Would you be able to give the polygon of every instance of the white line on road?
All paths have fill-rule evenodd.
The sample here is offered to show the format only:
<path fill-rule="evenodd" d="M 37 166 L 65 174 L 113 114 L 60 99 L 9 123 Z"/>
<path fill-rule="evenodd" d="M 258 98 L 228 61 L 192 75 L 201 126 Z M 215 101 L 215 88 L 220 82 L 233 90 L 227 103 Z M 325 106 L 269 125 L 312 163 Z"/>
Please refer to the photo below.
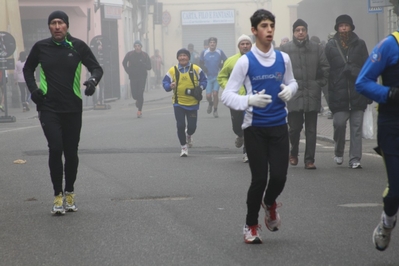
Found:
<path fill-rule="evenodd" d="M 372 207 L 378 207 L 382 206 L 382 204 L 376 203 L 347 203 L 349 204 L 337 205 L 341 207 L 355 208 Z"/>
<path fill-rule="evenodd" d="M 12 132 L 22 130 L 33 128 L 40 127 L 38 126 L 28 126 L 30 127 L 25 127 L 12 129 L 1 131 L 0 130 L 0 135 L 1 133 L 5 133 Z"/>

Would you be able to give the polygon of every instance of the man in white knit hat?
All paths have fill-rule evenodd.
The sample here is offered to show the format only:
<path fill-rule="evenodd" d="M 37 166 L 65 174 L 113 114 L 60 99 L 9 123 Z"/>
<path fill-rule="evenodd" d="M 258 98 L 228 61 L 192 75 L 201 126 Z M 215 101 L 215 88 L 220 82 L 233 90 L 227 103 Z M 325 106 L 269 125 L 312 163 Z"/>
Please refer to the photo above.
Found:
<path fill-rule="evenodd" d="M 239 52 L 236 54 L 230 57 L 226 60 L 222 69 L 218 75 L 217 80 L 221 88 L 224 89 L 226 85 L 234 66 L 239 58 L 244 54 L 251 50 L 252 45 L 252 41 L 250 37 L 244 34 L 242 34 L 238 39 L 238 46 Z M 244 116 L 244 112 L 230 109 L 232 124 L 233 131 L 237 136 L 235 141 L 235 145 L 238 149 L 243 146 L 244 140 L 242 128 L 241 128 Z M 243 148 L 243 162 L 248 162 L 248 158 L 246 154 L 245 145 Z M 246 95 L 246 91 L 243 85 L 239 91 L 239 95 Z"/>

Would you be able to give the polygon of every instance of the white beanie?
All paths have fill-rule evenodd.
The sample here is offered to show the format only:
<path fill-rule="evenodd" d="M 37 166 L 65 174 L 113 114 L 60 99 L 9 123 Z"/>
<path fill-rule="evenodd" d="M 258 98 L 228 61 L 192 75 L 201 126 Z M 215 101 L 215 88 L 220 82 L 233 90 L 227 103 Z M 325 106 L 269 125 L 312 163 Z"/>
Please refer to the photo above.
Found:
<path fill-rule="evenodd" d="M 241 44 L 240 43 L 240 42 L 246 40 L 250 42 L 251 44 L 252 42 L 252 41 L 250 37 L 247 35 L 243 34 L 238 38 L 237 45 Z"/>

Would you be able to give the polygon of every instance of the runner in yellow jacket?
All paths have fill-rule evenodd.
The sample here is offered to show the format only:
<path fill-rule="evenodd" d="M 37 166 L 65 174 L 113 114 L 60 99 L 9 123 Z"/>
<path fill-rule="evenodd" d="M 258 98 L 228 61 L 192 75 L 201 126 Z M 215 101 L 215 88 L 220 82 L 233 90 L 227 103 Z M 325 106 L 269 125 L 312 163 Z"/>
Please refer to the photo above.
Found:
<path fill-rule="evenodd" d="M 251 39 L 249 36 L 242 34 L 238 39 L 238 45 L 239 53 L 236 54 L 228 58 L 225 62 L 222 69 L 219 73 L 217 80 L 221 88 L 224 89 L 233 70 L 234 66 L 239 58 L 244 54 L 251 50 L 252 44 Z M 242 147 L 244 143 L 243 132 L 241 127 L 243 120 L 245 111 L 239 111 L 230 109 L 232 124 L 233 131 L 237 136 L 235 142 L 235 146 L 238 148 Z M 243 151 L 243 162 L 248 162 L 248 158 L 246 154 L 245 146 L 244 144 Z M 242 86 L 239 91 L 239 95 L 246 95 L 246 90 L 244 86 Z"/>

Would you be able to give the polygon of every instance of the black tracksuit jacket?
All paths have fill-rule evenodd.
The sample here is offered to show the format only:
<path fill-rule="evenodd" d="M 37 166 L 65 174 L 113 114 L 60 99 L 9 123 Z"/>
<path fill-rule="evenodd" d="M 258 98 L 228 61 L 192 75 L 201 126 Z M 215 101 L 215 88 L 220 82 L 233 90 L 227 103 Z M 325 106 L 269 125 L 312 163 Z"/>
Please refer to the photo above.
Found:
<path fill-rule="evenodd" d="M 43 90 L 45 97 L 44 103 L 37 106 L 37 111 L 50 111 L 59 113 L 82 112 L 81 79 L 81 68 L 83 64 L 89 71 L 97 84 L 103 75 L 103 71 L 97 60 L 88 45 L 81 40 L 73 37 L 68 33 L 66 42 L 62 43 L 57 43 L 50 38 L 41 40 L 34 44 L 24 66 L 23 71 L 26 83 L 31 93 L 38 88 L 34 74 L 36 67 L 40 66 L 40 89 Z"/>

